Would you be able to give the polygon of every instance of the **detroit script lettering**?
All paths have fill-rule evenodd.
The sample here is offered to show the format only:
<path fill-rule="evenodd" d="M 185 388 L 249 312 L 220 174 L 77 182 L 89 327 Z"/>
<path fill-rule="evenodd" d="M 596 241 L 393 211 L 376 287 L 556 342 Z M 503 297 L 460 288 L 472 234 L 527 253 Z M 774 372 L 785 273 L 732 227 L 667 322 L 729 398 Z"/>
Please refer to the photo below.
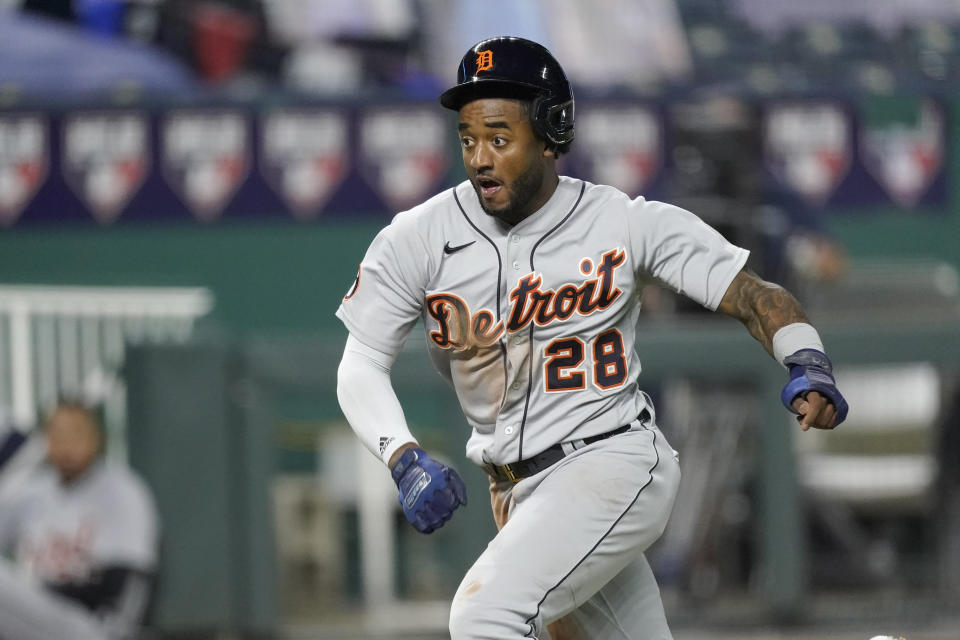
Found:
<path fill-rule="evenodd" d="M 613 285 L 614 273 L 625 261 L 625 251 L 617 249 L 604 254 L 592 277 L 579 284 L 566 284 L 556 289 L 542 289 L 542 277 L 538 273 L 523 276 L 509 294 L 510 310 L 506 324 L 502 320 L 496 321 L 493 311 L 484 308 L 472 315 L 468 305 L 462 298 L 452 293 L 438 293 L 426 297 L 426 306 L 429 314 L 438 323 L 438 329 L 430 333 L 430 339 L 439 347 L 458 351 L 474 347 L 486 347 L 495 343 L 507 332 L 517 332 L 533 323 L 543 326 L 570 318 L 574 314 L 587 315 L 610 306 L 623 292 Z M 591 275 L 592 261 L 586 259 L 580 262 L 581 273 Z"/>

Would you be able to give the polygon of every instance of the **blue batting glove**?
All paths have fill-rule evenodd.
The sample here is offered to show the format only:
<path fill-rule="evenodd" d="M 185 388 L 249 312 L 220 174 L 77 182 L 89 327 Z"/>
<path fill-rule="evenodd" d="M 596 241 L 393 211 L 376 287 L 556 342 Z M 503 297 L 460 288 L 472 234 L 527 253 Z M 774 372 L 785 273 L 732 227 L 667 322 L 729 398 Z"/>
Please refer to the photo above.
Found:
<path fill-rule="evenodd" d="M 458 474 L 451 468 L 433 459 L 421 449 L 413 448 L 405 451 L 390 471 L 399 491 L 399 501 L 408 520 L 421 533 L 431 533 L 449 520 L 457 507 L 467 502 L 465 486 Z"/>
<path fill-rule="evenodd" d="M 797 413 L 791 404 L 799 396 L 805 398 L 810 391 L 817 391 L 830 401 L 835 407 L 837 416 L 835 425 L 841 424 L 848 415 L 848 404 L 836 386 L 836 382 L 832 374 L 832 364 L 826 354 L 814 349 L 802 349 L 784 359 L 784 364 L 789 367 L 790 380 L 781 392 L 781 399 L 785 407 L 793 413 Z"/>

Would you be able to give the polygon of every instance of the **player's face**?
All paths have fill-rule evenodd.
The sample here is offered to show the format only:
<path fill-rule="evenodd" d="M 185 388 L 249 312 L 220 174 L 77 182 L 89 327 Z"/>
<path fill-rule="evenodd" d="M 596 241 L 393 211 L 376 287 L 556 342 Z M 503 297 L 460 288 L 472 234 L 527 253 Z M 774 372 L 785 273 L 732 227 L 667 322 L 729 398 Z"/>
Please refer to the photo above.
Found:
<path fill-rule="evenodd" d="M 480 99 L 467 104 L 459 110 L 459 131 L 463 160 L 467 175 L 477 194 L 481 205 L 486 213 L 513 224 L 532 214 L 545 204 L 556 187 L 558 180 L 555 169 L 553 153 L 535 135 L 531 125 L 527 106 L 520 101 L 507 99 Z"/>
<path fill-rule="evenodd" d="M 101 443 L 99 428 L 85 412 L 75 409 L 59 409 L 48 419 L 46 431 L 47 439 L 48 459 L 65 481 L 73 480 L 85 471 L 97 456 Z"/>

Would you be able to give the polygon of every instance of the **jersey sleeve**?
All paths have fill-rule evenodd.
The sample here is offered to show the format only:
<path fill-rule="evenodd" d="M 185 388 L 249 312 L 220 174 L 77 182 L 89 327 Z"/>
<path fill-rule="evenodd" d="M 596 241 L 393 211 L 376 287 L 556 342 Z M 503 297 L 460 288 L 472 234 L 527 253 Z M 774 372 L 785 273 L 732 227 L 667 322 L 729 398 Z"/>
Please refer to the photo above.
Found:
<path fill-rule="evenodd" d="M 369 247 L 358 270 L 357 278 L 343 299 L 336 315 L 359 341 L 384 353 L 395 354 L 399 351 L 420 314 L 428 279 L 429 267 L 428 253 L 412 219 L 401 214 L 378 234 Z"/>
<path fill-rule="evenodd" d="M 112 506 L 104 516 L 105 520 L 99 530 L 91 552 L 96 567 L 119 566 L 148 572 L 153 570 L 157 560 L 158 530 L 158 519 L 153 496 L 139 477 L 125 470 L 116 469 L 111 472 L 110 477 L 112 488 Z"/>
<path fill-rule="evenodd" d="M 638 261 L 637 268 L 681 294 L 712 310 L 716 310 L 733 279 L 746 263 L 750 251 L 730 243 L 717 231 L 691 212 L 673 205 L 639 198 L 630 202 L 627 222 L 631 247 Z"/>

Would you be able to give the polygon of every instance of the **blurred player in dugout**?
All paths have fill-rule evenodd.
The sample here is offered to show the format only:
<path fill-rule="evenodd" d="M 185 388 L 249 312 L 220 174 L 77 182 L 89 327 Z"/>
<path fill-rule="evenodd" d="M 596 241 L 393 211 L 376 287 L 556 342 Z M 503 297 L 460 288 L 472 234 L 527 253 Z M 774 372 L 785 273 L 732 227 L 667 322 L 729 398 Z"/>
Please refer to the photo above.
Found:
<path fill-rule="evenodd" d="M 21 490 L 0 502 L 0 549 L 5 557 L 0 558 L 0 640 L 124 640 L 136 637 L 149 598 L 151 581 L 157 558 L 157 516 L 152 496 L 141 479 L 125 467 L 106 462 L 102 455 L 103 433 L 97 413 L 80 403 L 63 401 L 50 413 L 45 422 L 48 464 L 34 474 Z"/>

